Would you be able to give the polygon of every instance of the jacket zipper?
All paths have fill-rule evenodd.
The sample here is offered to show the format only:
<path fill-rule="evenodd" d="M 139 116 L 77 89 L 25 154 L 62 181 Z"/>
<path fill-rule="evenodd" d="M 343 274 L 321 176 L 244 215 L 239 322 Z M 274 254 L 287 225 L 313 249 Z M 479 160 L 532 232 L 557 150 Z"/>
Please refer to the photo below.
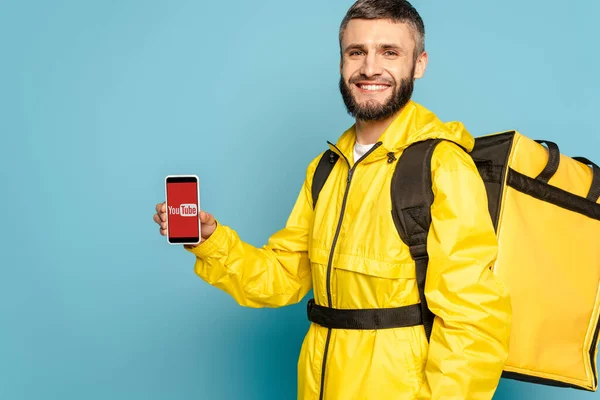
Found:
<path fill-rule="evenodd" d="M 346 162 L 349 168 L 346 187 L 336 230 L 333 240 L 328 262 L 326 282 L 327 291 L 328 307 L 332 308 L 331 283 L 331 277 L 332 263 L 335 249 L 341 228 L 345 211 L 348 196 L 351 183 L 354 172 L 357 165 L 372 152 L 383 143 L 378 141 L 375 145 L 358 160 L 357 160 L 352 168 L 350 168 L 350 164 L 348 160 L 340 150 L 334 145 L 330 143 L 342 156 Z M 332 330 L 330 327 L 328 330 L 324 352 L 322 366 L 322 370 L 320 384 L 320 393 L 319 400 L 323 400 L 324 392 L 324 384 L 328 351 Z"/>

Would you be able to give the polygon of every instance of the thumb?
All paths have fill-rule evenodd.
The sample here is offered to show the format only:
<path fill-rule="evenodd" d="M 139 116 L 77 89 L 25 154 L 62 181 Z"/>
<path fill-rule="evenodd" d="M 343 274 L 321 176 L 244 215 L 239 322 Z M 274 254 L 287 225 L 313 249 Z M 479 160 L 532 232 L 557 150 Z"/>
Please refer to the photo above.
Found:
<path fill-rule="evenodd" d="M 214 216 L 206 212 L 202 211 L 201 210 L 199 217 L 202 224 L 209 225 L 213 225 L 215 224 L 215 220 Z"/>
<path fill-rule="evenodd" d="M 206 240 L 213 234 L 217 227 L 216 222 L 214 216 L 208 213 L 201 211 L 199 217 L 201 224 L 201 242 Z"/>

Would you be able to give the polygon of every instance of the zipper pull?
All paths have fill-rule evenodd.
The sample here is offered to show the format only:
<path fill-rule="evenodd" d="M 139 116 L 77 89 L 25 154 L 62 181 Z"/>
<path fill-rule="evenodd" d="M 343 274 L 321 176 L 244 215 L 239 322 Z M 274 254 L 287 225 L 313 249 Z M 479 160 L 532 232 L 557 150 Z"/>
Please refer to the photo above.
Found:
<path fill-rule="evenodd" d="M 351 180 L 354 172 L 354 168 L 353 168 L 349 170 L 347 179 L 347 183 L 350 183 Z"/>

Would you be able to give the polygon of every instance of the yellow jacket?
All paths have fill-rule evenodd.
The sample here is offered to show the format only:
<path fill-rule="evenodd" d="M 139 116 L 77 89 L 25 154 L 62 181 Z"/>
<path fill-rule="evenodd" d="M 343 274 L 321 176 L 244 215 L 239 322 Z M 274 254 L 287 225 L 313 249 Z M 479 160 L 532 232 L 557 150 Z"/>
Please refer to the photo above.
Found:
<path fill-rule="evenodd" d="M 436 316 L 429 343 L 422 326 L 374 330 L 329 329 L 312 323 L 304 340 L 298 363 L 298 399 L 352 400 L 415 399 L 492 399 L 507 357 L 510 332 L 511 310 L 508 293 L 490 270 L 497 254 L 497 240 L 487 208 L 486 192 L 473 161 L 455 142 L 470 152 L 475 141 L 459 122 L 443 124 L 432 112 L 411 101 L 380 137 L 381 145 L 361 160 L 352 176 L 341 223 L 338 228 L 350 168 L 343 159 L 338 161 L 321 192 L 313 211 L 311 192 L 312 177 L 320 156 L 310 162 L 304 184 L 285 227 L 270 238 L 267 245 L 259 249 L 242 241 L 233 229 L 219 224 L 209 240 L 191 250 L 196 256 L 195 271 L 205 281 L 227 292 L 243 307 L 276 307 L 297 303 L 313 288 L 316 304 L 333 307 L 345 309 L 397 307 L 419 303 L 414 264 L 407 247 L 399 237 L 391 215 L 390 182 L 396 163 L 388 163 L 388 153 L 393 152 L 397 159 L 409 144 L 429 138 L 448 139 L 437 146 L 432 159 L 432 177 L 435 199 L 431 209 L 432 220 L 427 247 L 430 256 L 425 292 L 429 307 Z M 333 150 L 342 153 L 352 164 L 355 132 L 352 126 L 341 137 Z"/>

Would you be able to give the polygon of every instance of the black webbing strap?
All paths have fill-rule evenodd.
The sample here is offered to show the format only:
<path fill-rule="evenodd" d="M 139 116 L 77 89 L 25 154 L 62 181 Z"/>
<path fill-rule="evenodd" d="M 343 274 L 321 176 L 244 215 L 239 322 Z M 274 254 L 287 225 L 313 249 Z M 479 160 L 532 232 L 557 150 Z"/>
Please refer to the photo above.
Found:
<path fill-rule="evenodd" d="M 581 162 L 592 167 L 593 173 L 593 178 L 591 186 L 588 194 L 587 199 L 595 203 L 597 202 L 600 197 L 600 167 L 588 159 L 583 157 L 573 157 L 574 160 Z"/>
<path fill-rule="evenodd" d="M 548 147 L 549 156 L 547 164 L 544 169 L 536 178 L 536 179 L 546 183 L 551 179 L 558 169 L 560 161 L 560 153 L 558 145 L 553 142 L 548 141 L 544 140 L 536 140 L 536 142 L 541 144 L 545 143 Z"/>
<path fill-rule="evenodd" d="M 423 323 L 427 339 L 429 341 L 432 331 L 434 318 L 434 314 L 429 310 L 425 294 L 425 285 L 427 269 L 429 260 L 428 256 L 415 257 L 415 247 L 411 247 L 411 253 L 416 264 L 416 276 L 420 299 L 420 306 L 422 310 L 423 319 Z"/>
<path fill-rule="evenodd" d="M 432 188 L 431 165 L 431 159 L 436 146 L 443 140 L 435 139 L 416 143 L 405 149 L 398 161 L 391 183 L 392 211 L 394 222 L 402 240 L 409 246 L 411 255 L 416 265 L 416 276 L 420 299 L 420 305 L 422 312 L 423 323 L 427 339 L 430 339 L 434 318 L 434 314 L 428 309 L 425 293 L 425 285 L 428 263 L 427 238 L 431 221 L 431 213 L 430 209 L 434 199 Z"/>
<path fill-rule="evenodd" d="M 313 208 L 315 207 L 319 194 L 339 157 L 340 156 L 330 149 L 325 151 L 318 163 L 317 167 L 313 176 L 312 189 Z"/>
<path fill-rule="evenodd" d="M 322 306 L 315 304 L 314 299 L 310 299 L 307 306 L 308 319 L 313 322 L 321 326 L 333 329 L 358 329 L 362 330 L 383 329 L 414 326 L 423 324 L 420 304 L 416 304 L 395 308 L 363 309 L 336 309 Z"/>

